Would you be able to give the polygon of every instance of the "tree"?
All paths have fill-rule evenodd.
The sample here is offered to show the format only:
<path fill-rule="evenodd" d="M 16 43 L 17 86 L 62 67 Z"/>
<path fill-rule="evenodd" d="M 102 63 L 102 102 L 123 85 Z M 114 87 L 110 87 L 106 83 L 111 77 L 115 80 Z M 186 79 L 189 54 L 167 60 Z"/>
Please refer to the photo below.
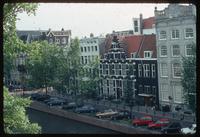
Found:
<path fill-rule="evenodd" d="M 11 70 L 15 69 L 16 66 L 15 66 L 13 62 L 14 62 L 18 54 L 18 53 L 23 52 L 26 50 L 26 47 L 21 40 L 17 37 L 16 32 L 16 26 L 17 14 L 22 12 L 26 12 L 28 15 L 35 14 L 38 4 L 20 3 L 5 3 L 3 7 L 3 53 L 4 59 L 3 57 L 4 72 L 4 76 L 6 80 L 9 80 L 11 76 L 10 75 Z"/>
<path fill-rule="evenodd" d="M 31 102 L 29 99 L 25 99 L 20 97 L 15 96 L 11 96 L 8 91 L 8 89 L 4 87 L 3 96 L 4 94 L 3 107 L 4 126 L 4 129 L 5 133 L 12 134 L 34 134 L 41 133 L 41 128 L 38 124 L 34 123 L 30 123 L 28 117 L 25 112 L 25 108 L 29 106 Z"/>
<path fill-rule="evenodd" d="M 125 86 L 124 94 L 124 98 L 125 104 L 126 104 L 130 107 L 131 113 L 131 118 L 132 116 L 132 109 L 135 103 L 134 98 L 134 90 L 133 81 L 134 83 L 133 77 L 134 79 L 133 74 L 134 74 L 133 71 L 134 68 L 133 65 L 129 65 L 129 68 L 127 72 L 127 79 L 124 86 Z"/>
<path fill-rule="evenodd" d="M 182 60 L 182 67 L 183 65 L 182 73 L 183 75 L 181 81 L 183 89 L 184 95 L 184 99 L 187 104 L 188 104 L 189 108 L 190 108 L 194 111 L 197 111 L 195 110 L 196 108 L 196 45 L 194 44 L 190 45 L 192 46 L 192 56 L 187 57 L 183 57 Z"/>
<path fill-rule="evenodd" d="M 47 93 L 47 87 L 53 86 L 56 79 L 57 81 L 56 72 L 56 68 L 57 68 L 59 64 L 58 63 L 60 59 L 60 53 L 61 47 L 60 47 L 56 45 L 50 45 L 46 42 L 48 41 L 43 41 L 39 42 L 34 42 L 28 47 L 31 47 L 28 54 L 27 63 L 27 67 L 31 76 L 30 81 L 31 85 L 33 85 L 38 88 L 41 87 L 45 87 L 46 91 L 46 95 Z"/>

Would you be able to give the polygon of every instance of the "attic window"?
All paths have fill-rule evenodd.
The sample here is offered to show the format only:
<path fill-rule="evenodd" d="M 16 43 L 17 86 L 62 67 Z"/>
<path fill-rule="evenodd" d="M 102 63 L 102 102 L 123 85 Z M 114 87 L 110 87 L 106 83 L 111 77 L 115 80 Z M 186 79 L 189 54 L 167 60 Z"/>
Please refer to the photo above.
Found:
<path fill-rule="evenodd" d="M 131 54 L 131 58 L 135 58 L 136 56 L 136 52 L 132 53 Z"/>
<path fill-rule="evenodd" d="M 144 51 L 144 58 L 151 58 L 152 56 L 152 51 Z"/>

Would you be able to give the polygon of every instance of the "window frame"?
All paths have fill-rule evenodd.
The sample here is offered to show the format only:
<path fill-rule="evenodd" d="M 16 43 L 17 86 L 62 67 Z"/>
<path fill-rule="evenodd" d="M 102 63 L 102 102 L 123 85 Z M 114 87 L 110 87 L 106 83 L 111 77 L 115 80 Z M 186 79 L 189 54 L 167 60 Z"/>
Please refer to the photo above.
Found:
<path fill-rule="evenodd" d="M 192 28 L 185 28 L 184 30 L 185 34 L 184 32 L 185 36 L 185 39 L 190 39 L 194 38 L 194 29 Z M 188 32 L 185 31 L 188 29 L 192 29 L 192 32 L 190 32 L 189 33 L 192 33 L 193 36 L 191 37 L 187 37 L 187 34 Z"/>
<path fill-rule="evenodd" d="M 151 76 L 152 78 L 156 78 L 156 65 L 155 64 L 151 64 L 151 73 L 152 71 Z M 154 68 L 154 69 L 153 70 L 153 68 Z"/>
<path fill-rule="evenodd" d="M 179 29 L 174 29 L 171 31 L 171 39 L 174 39 L 175 40 L 175 39 L 180 39 L 180 30 Z M 173 37 L 173 31 L 175 31 L 175 37 Z M 177 37 L 177 34 L 178 34 L 178 37 Z M 177 33 L 178 32 L 178 33 Z"/>
<path fill-rule="evenodd" d="M 181 53 L 180 45 L 176 44 L 174 45 L 172 45 L 172 57 L 180 57 Z M 178 46 L 179 48 L 179 55 L 174 55 L 174 46 Z"/>
<path fill-rule="evenodd" d="M 160 77 L 167 78 L 168 76 L 168 68 L 167 70 L 168 64 L 166 63 L 160 63 Z M 166 64 L 166 69 L 165 67 L 167 74 L 165 75 L 163 75 L 163 70 L 162 72 L 163 68 L 162 65 L 165 64 Z"/>
<path fill-rule="evenodd" d="M 148 58 L 152 58 L 152 51 L 144 51 L 144 58 Z M 146 53 L 150 55 L 147 57 L 146 54 Z"/>
<path fill-rule="evenodd" d="M 172 63 L 172 70 L 173 78 L 181 78 L 182 75 L 181 70 L 181 64 L 179 63 Z M 175 72 L 174 68 L 175 70 L 174 66 L 175 64 L 179 64 L 180 74 L 180 76 L 175 76 L 175 74 L 174 76 Z M 176 68 L 178 68 L 177 66 Z M 177 71 L 177 70 L 176 69 L 176 71 Z"/>
<path fill-rule="evenodd" d="M 161 47 L 160 45 L 160 57 L 167 57 L 168 55 L 168 50 L 166 45 L 162 45 Z M 162 51 L 163 51 L 162 47 L 166 47 L 166 55 L 162 55 Z"/>
<path fill-rule="evenodd" d="M 159 40 L 167 40 L 167 32 L 163 30 L 162 29 L 159 33 Z M 165 32 L 165 37 L 163 38 L 161 38 L 161 32 Z M 163 37 L 163 34 L 162 35 Z"/>
<path fill-rule="evenodd" d="M 193 46 L 191 45 L 193 44 L 189 44 L 185 45 L 185 55 L 186 57 L 190 57 L 194 55 L 191 54 L 191 55 L 186 54 L 188 53 L 187 50 L 188 49 L 187 46 L 191 46 L 191 50 L 190 48 L 191 51 Z"/>

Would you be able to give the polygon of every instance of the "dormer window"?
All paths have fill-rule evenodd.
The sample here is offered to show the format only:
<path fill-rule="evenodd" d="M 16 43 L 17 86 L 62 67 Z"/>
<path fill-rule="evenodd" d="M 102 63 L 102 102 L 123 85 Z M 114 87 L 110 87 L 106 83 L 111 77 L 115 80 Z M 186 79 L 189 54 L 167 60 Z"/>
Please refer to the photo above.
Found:
<path fill-rule="evenodd" d="M 131 54 L 131 58 L 135 58 L 136 56 L 136 52 L 132 53 Z"/>
<path fill-rule="evenodd" d="M 144 58 L 151 58 L 152 56 L 152 51 L 144 51 Z"/>

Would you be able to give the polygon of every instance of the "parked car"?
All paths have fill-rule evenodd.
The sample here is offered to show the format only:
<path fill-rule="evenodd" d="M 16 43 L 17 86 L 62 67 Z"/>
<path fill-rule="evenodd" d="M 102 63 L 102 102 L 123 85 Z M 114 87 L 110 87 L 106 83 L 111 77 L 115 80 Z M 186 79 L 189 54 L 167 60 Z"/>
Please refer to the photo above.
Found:
<path fill-rule="evenodd" d="M 46 104 L 50 106 L 61 105 L 66 104 L 66 101 L 57 99 L 54 100 L 49 102 Z"/>
<path fill-rule="evenodd" d="M 125 111 L 120 111 L 115 115 L 112 116 L 111 119 L 114 120 L 129 119 L 131 118 L 131 113 L 129 111 L 123 110 Z"/>
<path fill-rule="evenodd" d="M 74 112 L 79 113 L 87 113 L 96 112 L 96 110 L 93 106 L 89 105 L 86 105 L 75 109 Z"/>
<path fill-rule="evenodd" d="M 182 112 L 184 113 L 182 114 L 191 115 L 193 114 L 192 110 L 186 110 Z"/>
<path fill-rule="evenodd" d="M 116 111 L 111 110 L 113 109 L 107 109 L 109 110 L 104 110 L 104 112 L 98 112 L 96 113 L 96 117 L 101 118 L 110 118 L 118 114 L 118 112 Z"/>
<path fill-rule="evenodd" d="M 134 126 L 143 125 L 148 125 L 148 124 L 153 122 L 153 120 L 152 116 L 146 116 L 139 118 L 140 119 L 136 118 L 132 121 L 132 123 Z"/>
<path fill-rule="evenodd" d="M 148 126 L 149 129 L 161 129 L 162 127 L 166 127 L 169 123 L 170 122 L 169 119 L 161 119 L 155 122 L 149 123 Z"/>
<path fill-rule="evenodd" d="M 31 93 L 31 99 L 33 100 L 35 100 L 43 95 L 40 94 L 38 93 L 33 93 L 32 95 Z"/>
<path fill-rule="evenodd" d="M 195 134 L 196 132 L 196 124 L 192 124 L 191 127 L 182 128 L 181 131 L 181 133 L 186 134 Z"/>
<path fill-rule="evenodd" d="M 49 102 L 57 99 L 58 101 L 58 98 L 56 97 L 51 97 L 48 99 L 43 101 L 44 103 L 48 103 Z"/>
<path fill-rule="evenodd" d="M 80 103 L 71 102 L 67 104 L 62 106 L 62 109 L 67 109 L 65 110 L 69 109 L 73 109 L 78 107 L 82 107 L 84 105 Z"/>
<path fill-rule="evenodd" d="M 181 127 L 182 127 L 180 123 L 178 122 L 174 122 L 168 125 L 168 126 L 161 129 L 161 133 L 167 134 L 170 133 L 180 133 L 181 131 Z"/>
<path fill-rule="evenodd" d="M 166 106 L 162 106 L 162 111 L 165 112 L 170 112 L 170 106 L 168 105 L 164 105 Z"/>
<path fill-rule="evenodd" d="M 38 101 L 42 101 L 46 100 L 50 98 L 50 95 L 43 95 L 39 96 L 35 99 Z"/>

